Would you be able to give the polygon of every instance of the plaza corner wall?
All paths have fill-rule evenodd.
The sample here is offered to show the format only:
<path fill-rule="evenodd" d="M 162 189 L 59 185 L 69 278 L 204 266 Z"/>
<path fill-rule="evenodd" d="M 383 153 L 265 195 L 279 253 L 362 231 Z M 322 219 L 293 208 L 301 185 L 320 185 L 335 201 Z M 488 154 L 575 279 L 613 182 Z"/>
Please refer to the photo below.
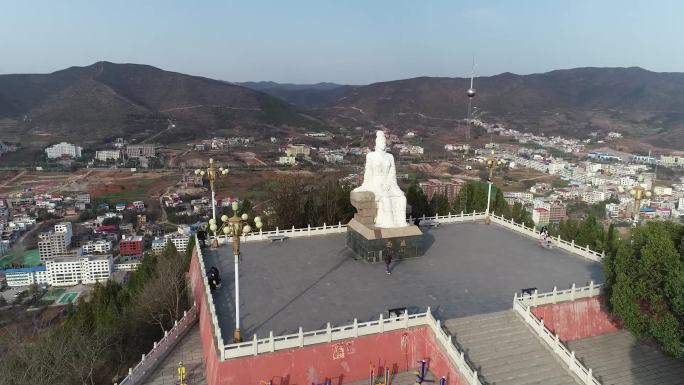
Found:
<path fill-rule="evenodd" d="M 567 342 L 601 335 L 617 331 L 621 329 L 619 322 L 615 318 L 611 316 L 608 310 L 605 296 L 600 296 L 579 299 L 572 301 L 561 302 L 554 304 L 547 304 L 531 308 L 531 312 L 539 319 L 544 321 L 544 324 L 549 330 L 558 335 L 561 340 Z"/>
<path fill-rule="evenodd" d="M 327 379 L 331 379 L 334 385 L 361 380 L 368 378 L 371 364 L 375 367 L 376 372 L 387 367 L 392 373 L 413 370 L 419 366 L 418 361 L 424 359 L 428 361 L 430 370 L 437 376 L 445 376 L 450 385 L 466 385 L 464 377 L 457 371 L 431 329 L 427 326 L 416 327 L 319 344 L 245 357 L 221 360 L 219 352 L 219 343 L 215 336 L 221 333 L 214 330 L 211 299 L 206 290 L 203 263 L 197 248 L 194 249 L 189 272 L 192 293 L 196 302 L 203 353 L 206 380 L 209 385 L 231 385 L 258 384 L 262 381 L 273 381 L 273 385 L 305 385 L 322 383 Z"/>

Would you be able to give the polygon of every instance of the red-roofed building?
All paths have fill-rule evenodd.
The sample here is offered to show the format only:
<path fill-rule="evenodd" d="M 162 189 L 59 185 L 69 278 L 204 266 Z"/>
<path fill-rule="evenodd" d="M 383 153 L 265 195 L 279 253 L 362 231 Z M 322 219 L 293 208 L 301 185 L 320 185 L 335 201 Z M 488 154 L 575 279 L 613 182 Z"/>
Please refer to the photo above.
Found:
<path fill-rule="evenodd" d="M 143 238 L 140 236 L 123 236 L 119 243 L 119 251 L 122 256 L 142 256 L 143 252 Z"/>
<path fill-rule="evenodd" d="M 548 209 L 539 207 L 533 210 L 532 214 L 532 218 L 536 226 L 543 226 L 548 225 L 550 216 L 550 213 Z"/>
<path fill-rule="evenodd" d="M 118 226 L 116 225 L 102 225 L 104 226 L 100 226 L 96 227 L 95 232 L 97 233 L 114 232 L 118 230 Z"/>

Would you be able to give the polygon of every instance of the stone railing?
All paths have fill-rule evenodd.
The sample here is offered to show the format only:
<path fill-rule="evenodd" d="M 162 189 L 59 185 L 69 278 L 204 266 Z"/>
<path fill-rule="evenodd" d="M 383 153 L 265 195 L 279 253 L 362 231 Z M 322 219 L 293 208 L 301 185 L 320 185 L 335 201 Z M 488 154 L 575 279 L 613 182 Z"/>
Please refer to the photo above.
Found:
<path fill-rule="evenodd" d="M 211 322 L 214 339 L 217 344 L 217 348 L 222 360 L 225 359 L 224 354 L 224 342 L 218 320 L 217 313 L 211 292 L 208 280 L 208 276 L 203 257 L 201 247 L 199 247 L 199 243 L 196 238 L 195 242 L 200 270 L 203 282 L 204 293 L 210 316 L 211 316 Z"/>
<path fill-rule="evenodd" d="M 246 234 L 241 237 L 242 242 L 262 241 L 267 240 L 274 236 L 281 236 L 289 238 L 295 238 L 344 233 L 347 233 L 347 225 L 340 223 L 333 225 L 329 225 L 324 223 L 323 226 L 314 227 L 308 226 L 304 228 L 279 229 L 268 231 L 262 231 Z M 422 216 L 421 220 L 429 220 L 441 223 L 455 223 L 482 220 L 485 218 L 484 212 L 476 213 L 461 213 L 459 214 L 440 215 L 429 217 Z M 231 241 L 225 236 L 219 235 L 219 244 L 224 244 Z M 408 220 L 412 221 L 413 217 Z"/>
<path fill-rule="evenodd" d="M 439 223 L 450 223 L 469 222 L 473 221 L 484 220 L 486 216 L 484 212 L 477 212 L 473 211 L 472 213 L 466 213 L 462 212 L 458 214 L 452 214 L 451 212 L 446 215 L 439 215 L 428 217 L 424 216 L 419 219 L 423 220 L 432 221 Z M 409 218 L 409 222 L 413 222 L 413 218 Z"/>
<path fill-rule="evenodd" d="M 309 227 L 304 228 L 278 229 L 270 231 L 260 231 L 242 235 L 241 242 L 265 241 L 274 236 L 282 236 L 288 238 L 295 238 L 334 234 L 345 233 L 347 232 L 347 226 L 340 223 L 336 225 L 330 225 L 324 224 L 323 226 L 315 227 L 307 226 Z M 219 244 L 231 243 L 230 239 L 225 236 L 219 235 Z"/>
<path fill-rule="evenodd" d="M 575 245 L 574 240 L 569 242 L 561 239 L 560 236 L 553 238 L 553 245 L 559 248 L 587 259 L 598 262 L 602 260 L 604 253 L 594 251 L 586 247 L 582 247 Z M 539 233 L 535 227 L 527 227 L 523 224 L 519 224 L 511 220 L 506 219 L 503 217 L 492 214 L 491 217 L 492 222 L 514 231 L 527 235 L 536 239 L 539 239 Z"/>
<path fill-rule="evenodd" d="M 185 311 L 183 316 L 179 321 L 175 321 L 173 328 L 169 331 L 165 331 L 163 338 L 159 342 L 154 342 L 153 347 L 147 354 L 142 354 L 142 358 L 135 367 L 129 369 L 127 376 L 117 385 L 133 385 L 144 384 L 160 363 L 161 363 L 197 320 L 197 306 L 193 305 L 188 311 Z"/>
<path fill-rule="evenodd" d="M 478 373 L 466 363 L 463 352 L 459 351 L 453 344 L 450 337 L 442 330 L 440 321 L 435 319 L 428 306 L 427 312 L 409 315 L 407 311 L 401 316 L 386 318 L 381 314 L 378 320 L 360 323 L 355 318 L 352 324 L 332 328 L 328 322 L 326 329 L 304 332 L 300 326 L 298 333 L 279 336 L 275 336 L 270 332 L 269 337 L 260 339 L 256 336 L 250 341 L 225 345 L 225 351 L 222 355 L 222 359 L 228 359 L 256 355 L 335 341 L 421 326 L 429 327 L 450 359 L 469 385 L 481 385 L 478 378 Z"/>
<path fill-rule="evenodd" d="M 520 303 L 525 306 L 529 307 L 533 307 L 567 301 L 573 301 L 578 299 L 594 297 L 601 294 L 602 284 L 595 284 L 592 280 L 588 286 L 577 287 L 574 283 L 570 289 L 562 290 L 558 290 L 554 287 L 553 291 L 545 293 L 538 293 L 536 289 L 531 295 L 522 295 L 518 296 L 517 291 L 514 295 L 514 303 Z"/>
<path fill-rule="evenodd" d="M 547 344 L 552 351 L 585 385 L 602 385 L 593 375 L 592 369 L 586 368 L 577 358 L 574 351 L 569 350 L 560 340 L 557 334 L 555 334 L 546 327 L 543 320 L 539 320 L 531 311 L 531 307 L 544 304 L 553 303 L 557 301 L 571 300 L 595 296 L 600 292 L 600 285 L 594 285 L 592 281 L 591 285 L 586 287 L 576 288 L 574 284 L 571 289 L 558 292 L 554 288 L 553 292 L 540 294 L 535 291 L 534 295 L 518 297 L 516 292 L 513 303 L 513 308 L 532 329 L 543 342 Z"/>

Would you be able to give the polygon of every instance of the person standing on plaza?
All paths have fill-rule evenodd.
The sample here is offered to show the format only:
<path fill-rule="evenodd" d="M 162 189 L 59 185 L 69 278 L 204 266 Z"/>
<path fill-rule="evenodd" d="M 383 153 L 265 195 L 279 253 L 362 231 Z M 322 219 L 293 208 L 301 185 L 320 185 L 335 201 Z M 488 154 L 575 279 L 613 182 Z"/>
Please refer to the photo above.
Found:
<path fill-rule="evenodd" d="M 386 265 L 386 274 L 390 275 L 391 273 L 390 269 L 390 265 L 392 261 L 392 257 L 390 253 L 387 253 L 384 257 L 384 261 Z"/>

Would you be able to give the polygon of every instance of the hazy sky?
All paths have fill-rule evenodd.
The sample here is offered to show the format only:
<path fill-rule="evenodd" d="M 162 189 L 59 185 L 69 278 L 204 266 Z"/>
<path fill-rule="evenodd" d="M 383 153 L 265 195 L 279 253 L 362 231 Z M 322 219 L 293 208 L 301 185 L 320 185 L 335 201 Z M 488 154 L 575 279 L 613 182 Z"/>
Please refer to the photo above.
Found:
<path fill-rule="evenodd" d="M 477 74 L 490 75 L 508 71 L 521 74 L 584 66 L 639 66 L 656 71 L 684 71 L 684 2 L 680 0 L 653 1 L 613 0 L 439 0 L 309 0 L 181 1 L 165 0 L 65 1 L 0 0 L 0 73 L 45 73 L 75 65 L 84 66 L 100 60 L 149 64 L 169 70 L 233 81 L 260 80 L 306 83 L 325 81 L 359 84 L 419 76 L 469 76 L 473 54 L 477 63 Z"/>

